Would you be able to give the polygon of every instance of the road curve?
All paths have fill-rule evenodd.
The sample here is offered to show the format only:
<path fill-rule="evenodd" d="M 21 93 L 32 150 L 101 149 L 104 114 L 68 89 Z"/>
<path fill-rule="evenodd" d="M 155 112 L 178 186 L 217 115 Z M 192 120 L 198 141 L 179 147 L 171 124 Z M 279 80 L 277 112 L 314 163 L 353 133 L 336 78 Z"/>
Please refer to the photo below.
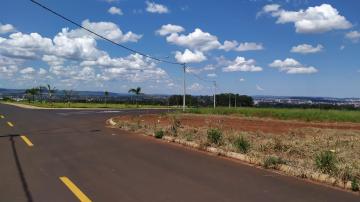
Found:
<path fill-rule="evenodd" d="M 24 109 L 12 106 L 0 104 L 0 115 L 4 116 L 0 121 L 0 158 L 1 162 L 0 171 L 0 201 L 9 202 L 25 201 L 54 202 L 74 201 L 85 200 L 110 202 L 137 201 L 173 202 L 180 201 L 309 201 L 360 201 L 359 195 L 312 183 L 292 177 L 285 176 L 200 152 L 191 150 L 172 144 L 167 144 L 145 136 L 135 135 L 119 130 L 105 127 L 105 120 L 113 116 L 132 113 L 156 113 L 160 110 L 128 110 L 124 111 L 84 110 L 44 110 Z"/>

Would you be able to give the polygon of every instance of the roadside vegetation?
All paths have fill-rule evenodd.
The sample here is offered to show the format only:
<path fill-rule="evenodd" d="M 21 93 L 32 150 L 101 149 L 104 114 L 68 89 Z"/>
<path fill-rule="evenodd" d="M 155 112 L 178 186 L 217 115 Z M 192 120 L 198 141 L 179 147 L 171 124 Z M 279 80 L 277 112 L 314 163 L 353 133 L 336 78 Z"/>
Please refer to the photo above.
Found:
<path fill-rule="evenodd" d="M 343 184 L 343 186 L 350 186 L 353 191 L 359 190 L 360 170 L 360 130 L 319 128 L 307 127 L 292 129 L 285 133 L 276 133 L 257 131 L 244 131 L 229 127 L 224 122 L 224 116 L 218 116 L 217 120 L 211 122 L 208 116 L 199 115 L 167 114 L 160 115 L 124 116 L 113 119 L 118 123 L 119 127 L 124 129 L 153 135 L 158 138 L 162 138 L 168 136 L 178 139 L 191 142 L 198 144 L 200 148 L 215 147 L 227 152 L 234 152 L 242 154 L 254 159 L 267 169 L 280 169 L 281 166 L 288 166 L 297 171 L 293 175 L 303 178 L 310 178 L 315 173 L 321 173 L 332 177 L 337 180 L 333 183 Z M 198 119 L 205 119 L 206 124 L 188 125 L 195 120 L 188 118 L 195 115 Z"/>
<path fill-rule="evenodd" d="M 301 109 L 279 108 L 261 108 L 247 107 L 233 108 L 219 107 L 215 109 L 211 108 L 196 108 L 187 110 L 188 113 L 203 114 L 233 115 L 248 117 L 273 118 L 275 119 L 286 120 L 298 120 L 310 122 L 318 121 L 319 122 L 351 122 L 360 123 L 360 111 L 352 110 L 335 110 L 313 109 Z"/>

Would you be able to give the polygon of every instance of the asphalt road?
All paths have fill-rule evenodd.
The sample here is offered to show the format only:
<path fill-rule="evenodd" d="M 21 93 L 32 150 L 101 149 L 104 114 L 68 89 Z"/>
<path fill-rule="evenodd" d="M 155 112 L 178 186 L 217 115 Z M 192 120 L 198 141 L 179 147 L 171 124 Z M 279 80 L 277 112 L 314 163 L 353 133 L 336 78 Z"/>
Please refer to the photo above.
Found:
<path fill-rule="evenodd" d="M 0 202 L 30 201 L 49 202 L 68 202 L 84 200 L 107 202 L 138 201 L 172 202 L 179 201 L 273 201 L 337 201 L 360 201 L 359 195 L 312 183 L 292 177 L 288 177 L 265 170 L 256 168 L 234 161 L 192 150 L 173 144 L 169 144 L 144 136 L 131 134 L 117 129 L 105 128 L 105 120 L 112 116 L 130 113 L 155 113 L 159 110 L 145 110 L 111 111 L 93 110 L 89 111 L 69 110 L 38 110 L 24 109 L 0 104 L 0 123 Z"/>

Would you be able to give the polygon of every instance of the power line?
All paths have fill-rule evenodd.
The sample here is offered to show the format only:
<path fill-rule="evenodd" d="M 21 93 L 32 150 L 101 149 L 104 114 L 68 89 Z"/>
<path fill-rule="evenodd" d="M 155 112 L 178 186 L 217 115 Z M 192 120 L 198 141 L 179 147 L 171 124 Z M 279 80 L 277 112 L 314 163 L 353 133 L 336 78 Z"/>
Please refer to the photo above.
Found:
<path fill-rule="evenodd" d="M 166 60 L 165 60 L 143 53 L 128 47 L 116 42 L 101 35 L 87 28 L 57 12 L 38 2 L 34 0 L 29 0 L 33 3 L 52 13 L 57 16 L 77 26 L 78 27 L 83 29 L 113 44 L 118 46 L 131 52 L 136 53 L 150 59 L 165 63 L 177 65 L 183 65 L 185 64 Z"/>

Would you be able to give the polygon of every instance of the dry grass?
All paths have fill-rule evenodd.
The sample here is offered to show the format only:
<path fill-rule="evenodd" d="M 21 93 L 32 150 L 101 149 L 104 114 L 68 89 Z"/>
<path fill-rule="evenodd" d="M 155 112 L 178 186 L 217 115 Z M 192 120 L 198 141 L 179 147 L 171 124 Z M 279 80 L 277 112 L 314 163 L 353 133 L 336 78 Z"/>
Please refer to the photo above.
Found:
<path fill-rule="evenodd" d="M 333 151 L 337 159 L 336 168 L 336 172 L 330 174 L 338 179 L 346 181 L 352 179 L 353 177 L 360 178 L 360 131 L 354 130 L 321 129 L 317 128 L 301 128 L 289 131 L 287 134 L 273 134 L 269 133 L 241 131 L 223 128 L 222 122 L 220 119 L 216 124 L 212 123 L 212 128 L 215 128 L 222 132 L 221 142 L 215 145 L 215 146 L 224 150 L 237 152 L 239 151 L 234 142 L 241 137 L 245 139 L 250 143 L 250 147 L 246 155 L 260 159 L 264 162 L 268 159 L 273 157 L 281 159 L 281 163 L 297 168 L 304 171 L 302 177 L 307 177 L 305 170 L 320 171 L 315 164 L 316 155 L 324 151 Z M 209 142 L 207 133 L 209 129 L 206 124 L 204 127 L 191 127 L 182 125 L 178 115 L 159 115 L 159 119 L 169 118 L 171 121 L 165 125 L 158 123 L 154 125 L 145 124 L 140 116 L 135 116 L 127 121 L 122 121 L 118 124 L 123 128 L 133 131 L 147 133 L 153 133 L 161 128 L 166 136 L 172 136 L 189 141 L 193 141 L 201 145 L 206 146 L 214 145 Z"/>

